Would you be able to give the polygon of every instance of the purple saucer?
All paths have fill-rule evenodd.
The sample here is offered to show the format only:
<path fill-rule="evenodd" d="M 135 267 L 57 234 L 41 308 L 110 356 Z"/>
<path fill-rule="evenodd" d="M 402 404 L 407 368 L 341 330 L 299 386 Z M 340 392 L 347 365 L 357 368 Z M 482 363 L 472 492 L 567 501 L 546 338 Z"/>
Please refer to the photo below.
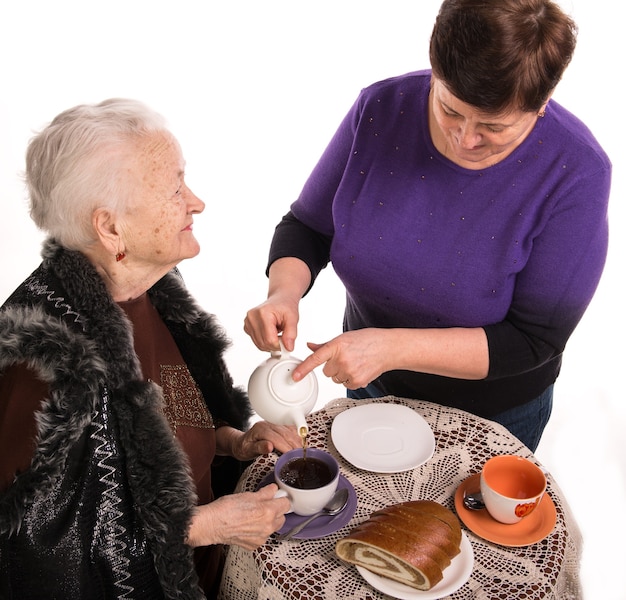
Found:
<path fill-rule="evenodd" d="M 347 505 L 341 512 L 334 516 L 322 515 L 317 518 L 298 533 L 293 536 L 293 539 L 314 539 L 323 537 L 338 530 L 349 522 L 356 511 L 357 505 L 357 498 L 355 490 L 349 481 L 341 474 L 339 474 L 338 489 L 347 488 L 349 495 Z M 285 533 L 290 529 L 309 517 L 297 515 L 294 513 L 288 513 L 284 524 L 276 533 L 281 534 Z M 273 470 L 263 478 L 256 489 L 275 482 Z"/>

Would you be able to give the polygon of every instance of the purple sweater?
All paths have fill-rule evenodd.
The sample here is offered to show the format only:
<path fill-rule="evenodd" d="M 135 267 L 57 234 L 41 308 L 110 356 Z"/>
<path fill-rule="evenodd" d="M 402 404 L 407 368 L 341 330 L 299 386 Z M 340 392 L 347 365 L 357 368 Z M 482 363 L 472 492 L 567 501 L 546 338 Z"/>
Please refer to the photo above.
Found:
<path fill-rule="evenodd" d="M 452 405 L 488 417 L 535 398 L 557 378 L 566 341 L 581 318 L 596 289 L 605 262 L 608 236 L 607 211 L 611 171 L 610 161 L 585 125 L 553 100 L 526 140 L 502 162 L 482 170 L 468 170 L 447 160 L 433 146 L 427 124 L 430 71 L 421 71 L 379 82 L 364 89 L 338 129 L 291 210 L 277 228 L 270 253 L 270 263 L 281 256 L 295 256 L 307 261 L 314 278 L 329 260 L 347 290 L 344 329 L 377 328 L 483 327 L 489 340 L 490 369 L 486 380 L 469 381 L 405 371 L 385 373 L 375 383 L 386 393 Z"/>

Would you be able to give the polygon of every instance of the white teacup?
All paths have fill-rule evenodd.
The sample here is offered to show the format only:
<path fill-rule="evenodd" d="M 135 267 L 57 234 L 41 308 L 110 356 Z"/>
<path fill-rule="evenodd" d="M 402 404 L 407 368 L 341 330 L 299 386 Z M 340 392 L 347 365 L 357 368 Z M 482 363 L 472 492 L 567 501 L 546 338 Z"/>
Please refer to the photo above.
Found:
<path fill-rule="evenodd" d="M 514 524 L 519 522 L 525 517 L 533 512 L 540 502 L 546 490 L 547 483 L 545 475 L 541 468 L 529 460 L 519 456 L 511 455 L 494 456 L 487 460 L 483 467 L 480 478 L 480 488 L 486 508 L 490 515 L 499 522 L 506 524 Z"/>
<path fill-rule="evenodd" d="M 303 448 L 296 448 L 281 455 L 275 464 L 274 477 L 279 489 L 276 496 L 287 496 L 291 503 L 291 512 L 304 516 L 312 515 L 322 510 L 336 491 L 339 479 L 339 465 L 336 459 L 326 451 L 316 448 L 306 448 L 306 458 L 303 464 Z"/>

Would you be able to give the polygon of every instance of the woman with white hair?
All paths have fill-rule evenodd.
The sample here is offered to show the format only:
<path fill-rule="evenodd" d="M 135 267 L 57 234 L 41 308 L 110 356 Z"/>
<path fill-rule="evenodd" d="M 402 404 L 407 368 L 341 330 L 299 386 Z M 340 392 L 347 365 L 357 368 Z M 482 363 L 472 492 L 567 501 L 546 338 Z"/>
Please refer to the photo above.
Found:
<path fill-rule="evenodd" d="M 182 151 L 160 116 L 138 102 L 118 99 L 69 109 L 55 118 L 28 146 L 26 172 L 33 221 L 50 236 L 44 244 L 42 263 L 18 288 L 0 309 L 0 596 L 8 598 L 214 598 L 219 582 L 222 543 L 253 549 L 283 525 L 290 501 L 274 497 L 274 483 L 254 493 L 231 494 L 242 466 L 259 454 L 288 450 L 301 444 L 295 428 L 259 422 L 247 430 L 251 411 L 245 391 L 235 387 L 222 356 L 229 342 L 213 316 L 201 310 L 186 290 L 175 265 L 200 251 L 192 230 L 194 218 L 206 205 L 185 185 Z"/>

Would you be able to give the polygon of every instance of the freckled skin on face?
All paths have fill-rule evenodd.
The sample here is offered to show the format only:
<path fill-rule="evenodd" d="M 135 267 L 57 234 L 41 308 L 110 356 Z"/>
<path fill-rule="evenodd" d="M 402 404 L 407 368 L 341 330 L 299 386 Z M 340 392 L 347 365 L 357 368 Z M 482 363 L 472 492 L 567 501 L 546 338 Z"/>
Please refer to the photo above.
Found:
<path fill-rule="evenodd" d="M 138 141 L 131 163 L 129 175 L 133 192 L 123 222 L 123 234 L 127 255 L 135 261 L 140 261 L 153 266 L 174 266 L 184 259 L 197 255 L 200 247 L 192 232 L 193 215 L 203 211 L 205 205 L 186 185 L 184 179 L 184 161 L 178 142 L 168 132 L 160 132 Z"/>

